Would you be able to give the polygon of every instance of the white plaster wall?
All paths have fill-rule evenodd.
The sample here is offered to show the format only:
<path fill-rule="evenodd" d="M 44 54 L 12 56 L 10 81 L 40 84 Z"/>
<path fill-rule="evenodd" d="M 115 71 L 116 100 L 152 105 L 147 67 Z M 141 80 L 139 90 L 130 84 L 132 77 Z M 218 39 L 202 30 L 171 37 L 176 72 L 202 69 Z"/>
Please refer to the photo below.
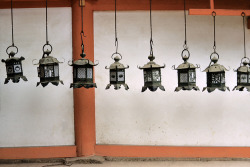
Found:
<path fill-rule="evenodd" d="M 72 58 L 72 39 L 71 8 L 48 8 L 48 17 L 49 39 L 50 43 L 53 47 L 53 51 L 51 55 L 55 56 L 60 61 L 66 61 L 60 65 L 60 78 L 64 81 L 64 85 L 54 86 L 50 84 L 44 88 L 40 86 L 36 88 L 36 83 L 40 80 L 37 76 L 37 67 L 32 64 L 33 59 L 40 59 L 42 56 L 42 46 L 46 43 L 45 34 L 45 8 L 42 9 L 14 9 L 14 25 L 15 43 L 19 50 L 18 56 L 24 56 L 26 59 L 23 64 L 24 75 L 28 77 L 28 82 L 21 81 L 17 84 L 9 83 L 4 86 L 4 80 L 6 76 L 5 67 L 4 63 L 0 63 L 0 147 L 38 146 L 74 145 L 74 125 L 73 102 L 73 90 L 68 88 L 72 80 L 72 69 L 67 65 L 67 61 Z M 11 43 L 11 33 L 10 10 L 0 10 L 0 51 L 1 59 L 7 59 L 8 55 L 4 52 Z"/>
<path fill-rule="evenodd" d="M 126 81 L 130 88 L 128 92 L 123 89 L 116 91 L 114 89 L 104 90 L 109 81 L 109 71 L 105 70 L 105 66 L 109 66 L 113 61 L 110 57 L 115 51 L 114 42 L 114 12 L 94 12 L 95 55 L 95 59 L 100 61 L 100 65 L 96 67 L 96 82 L 98 86 L 96 90 L 96 122 L 97 144 L 118 144 L 141 145 L 198 146 L 250 146 L 250 107 L 249 102 L 250 94 L 247 92 L 221 92 L 217 90 L 210 94 L 206 92 L 181 92 L 175 93 L 174 90 L 177 85 L 177 72 L 171 69 L 172 65 L 178 65 L 183 62 L 180 56 L 184 40 L 184 20 L 182 11 L 153 11 L 153 32 L 155 61 L 160 64 L 166 63 L 166 68 L 162 70 L 162 83 L 165 87 L 166 91 L 157 90 L 155 93 L 148 91 L 141 93 L 141 88 L 143 85 L 143 75 L 141 70 L 137 69 L 137 65 L 141 66 L 148 62 L 150 30 L 149 27 L 149 12 L 143 11 L 136 11 L 132 12 L 118 12 L 118 25 L 119 51 L 123 56 L 122 63 L 131 65 L 126 74 Z M 232 67 L 230 71 L 226 73 L 226 84 L 232 89 L 236 84 L 236 73 L 232 70 L 237 68 L 243 55 L 243 43 L 242 20 L 241 16 L 216 16 L 217 28 L 217 50 L 221 57 L 218 63 Z M 203 71 L 209 64 L 209 57 L 213 50 L 213 23 L 212 16 L 188 16 L 188 44 L 191 54 L 190 62 L 196 64 L 200 64 Z M 201 89 L 206 86 L 206 74 L 198 69 L 197 74 L 197 84 Z M 248 55 L 250 55 L 250 30 L 246 30 L 247 48 Z"/>

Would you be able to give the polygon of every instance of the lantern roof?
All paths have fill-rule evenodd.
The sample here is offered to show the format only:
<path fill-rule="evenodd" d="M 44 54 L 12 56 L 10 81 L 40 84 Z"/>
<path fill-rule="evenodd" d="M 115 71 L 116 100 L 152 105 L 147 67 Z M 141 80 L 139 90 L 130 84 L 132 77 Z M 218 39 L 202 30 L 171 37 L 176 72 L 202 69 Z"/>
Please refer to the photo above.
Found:
<path fill-rule="evenodd" d="M 73 62 L 71 66 L 74 65 L 88 65 L 95 66 L 98 64 L 95 64 L 91 61 L 87 59 L 83 58 L 79 59 Z"/>
<path fill-rule="evenodd" d="M 179 65 L 176 69 L 176 70 L 185 69 L 194 69 L 199 68 L 190 63 L 186 61 L 185 62 Z"/>
<path fill-rule="evenodd" d="M 249 67 L 245 65 L 241 66 L 234 72 L 249 72 Z"/>
<path fill-rule="evenodd" d="M 2 62 L 7 62 L 5 63 L 9 62 L 22 61 L 26 59 L 23 57 L 13 57 L 6 59 L 7 60 L 2 59 Z"/>
<path fill-rule="evenodd" d="M 142 67 L 139 67 L 139 69 L 143 69 L 156 68 L 165 68 L 165 63 L 164 66 L 161 66 L 157 64 L 153 61 L 155 58 L 153 55 L 149 55 L 148 58 L 150 61 L 151 62 L 149 62 Z"/>
<path fill-rule="evenodd" d="M 224 67 L 224 66 L 217 63 L 212 64 L 211 66 L 211 64 L 202 72 L 220 72 L 227 71 L 229 70 Z"/>
<path fill-rule="evenodd" d="M 49 64 L 62 63 L 58 61 L 57 58 L 52 57 L 54 56 L 48 56 L 46 57 L 42 57 L 44 58 L 40 59 L 38 64 L 40 65 L 41 64 Z"/>
<path fill-rule="evenodd" d="M 115 62 L 111 64 L 109 68 L 106 67 L 106 69 L 125 69 L 129 68 L 129 66 L 125 67 L 122 63 L 118 62 L 122 59 L 118 56 L 117 56 L 114 58 Z"/>

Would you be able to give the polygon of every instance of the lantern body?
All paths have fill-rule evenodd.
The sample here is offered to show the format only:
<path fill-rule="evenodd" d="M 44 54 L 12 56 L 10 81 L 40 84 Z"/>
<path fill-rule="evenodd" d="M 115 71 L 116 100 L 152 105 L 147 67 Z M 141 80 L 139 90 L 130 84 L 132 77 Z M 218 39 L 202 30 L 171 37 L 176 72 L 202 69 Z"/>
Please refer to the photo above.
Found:
<path fill-rule="evenodd" d="M 143 69 L 144 81 L 144 86 L 142 88 L 142 92 L 143 92 L 148 88 L 149 90 L 154 92 L 155 91 L 159 88 L 158 87 L 162 90 L 165 91 L 165 89 L 161 84 L 161 68 L 163 68 L 166 66 L 161 66 L 157 64 L 153 61 L 155 58 L 155 57 L 151 55 L 147 58 L 149 58 L 150 62 L 149 62 L 142 67 L 139 67 L 139 69 Z"/>
<path fill-rule="evenodd" d="M 210 65 L 202 72 L 206 72 L 207 74 L 207 87 L 205 87 L 204 86 L 203 91 L 207 89 L 207 90 L 209 93 L 214 91 L 216 89 L 223 91 L 227 91 L 226 90 L 230 91 L 229 87 L 226 86 L 225 79 L 225 71 L 228 71 L 224 66 L 217 63 L 218 59 L 216 58 L 212 58 L 214 59 L 211 59 L 214 64 L 211 65 L 211 62 Z"/>
<path fill-rule="evenodd" d="M 60 80 L 59 71 L 59 64 L 60 62 L 55 58 L 51 56 L 48 55 L 52 52 L 44 52 L 44 55 L 42 59 L 40 59 L 38 64 L 35 65 L 40 65 L 37 67 L 38 75 L 39 79 L 40 77 L 40 82 L 37 83 L 37 87 L 40 84 L 44 87 L 51 83 L 56 86 L 58 86 L 60 82 L 62 85 L 63 83 L 64 82 Z"/>
<path fill-rule="evenodd" d="M 122 60 L 121 59 L 121 58 L 117 56 L 113 59 L 116 61 L 112 64 L 111 64 L 109 68 L 105 67 L 107 69 L 109 69 L 110 82 L 107 86 L 106 89 L 109 89 L 111 85 L 113 85 L 115 90 L 117 90 L 121 88 L 121 86 L 122 84 L 125 88 L 125 90 L 128 90 L 129 88 L 127 84 L 125 82 L 125 69 L 129 68 L 129 66 L 126 67 L 118 61 Z"/>
<path fill-rule="evenodd" d="M 245 87 L 248 90 L 246 91 L 250 91 L 250 72 L 249 67 L 247 62 L 244 62 L 240 64 L 244 64 L 238 68 L 235 72 L 237 72 L 237 86 L 235 86 L 233 90 L 236 90 L 243 91 Z"/>
<path fill-rule="evenodd" d="M 10 58 L 5 60 L 2 60 L 2 62 L 4 62 L 6 66 L 7 78 L 5 80 L 5 84 L 7 84 L 11 79 L 13 82 L 14 83 L 18 83 L 20 80 L 21 77 L 24 81 L 27 81 L 27 79 L 24 75 L 23 77 L 22 61 L 26 59 L 23 57 L 19 57 L 21 58 L 14 57 L 15 54 L 13 52 L 10 54 Z"/>
<path fill-rule="evenodd" d="M 83 58 L 87 55 L 83 54 L 81 54 L 81 56 L 82 58 L 73 62 L 72 63 L 70 66 L 73 66 L 73 82 L 70 86 L 70 88 L 79 88 L 84 87 L 88 89 L 89 88 L 97 87 L 95 82 L 94 84 L 93 81 L 93 67 L 97 65 L 98 64 L 95 64 L 91 61 L 87 59 L 85 59 Z"/>

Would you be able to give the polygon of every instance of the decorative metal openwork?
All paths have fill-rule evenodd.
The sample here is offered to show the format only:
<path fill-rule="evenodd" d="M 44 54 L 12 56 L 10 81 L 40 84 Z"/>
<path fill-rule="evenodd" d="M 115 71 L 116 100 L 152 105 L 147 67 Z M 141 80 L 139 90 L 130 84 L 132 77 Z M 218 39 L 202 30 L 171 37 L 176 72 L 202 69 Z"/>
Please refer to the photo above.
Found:
<path fill-rule="evenodd" d="M 59 84 L 59 83 L 63 84 L 63 81 L 60 80 L 59 75 L 59 63 L 61 63 L 63 62 L 59 62 L 57 59 L 50 55 L 52 51 L 53 50 L 52 45 L 49 44 L 48 37 L 47 14 L 47 8 L 48 4 L 47 1 L 49 0 L 46 0 L 46 43 L 43 47 L 43 55 L 38 64 L 33 64 L 35 65 L 39 65 L 39 67 L 37 67 L 38 73 L 38 77 L 40 78 L 40 82 L 37 83 L 37 86 L 41 85 L 40 84 L 44 87 L 51 83 L 56 86 L 60 85 Z"/>
<path fill-rule="evenodd" d="M 73 82 L 70 86 L 70 88 L 79 88 L 84 87 L 88 89 L 89 88 L 97 87 L 95 82 L 94 84 L 93 82 L 93 78 L 94 76 L 93 67 L 99 64 L 95 64 L 91 61 L 87 59 L 85 59 L 86 55 L 84 52 L 84 47 L 83 38 L 87 36 L 84 35 L 83 26 L 83 5 L 81 5 L 81 15 L 82 29 L 80 34 L 82 43 L 81 44 L 82 52 L 80 55 L 82 58 L 75 61 L 72 61 L 71 64 L 69 63 L 70 66 L 73 66 Z"/>
<path fill-rule="evenodd" d="M 144 85 L 142 88 L 142 92 L 144 92 L 147 88 L 151 91 L 155 91 L 159 88 L 158 87 L 163 91 L 165 91 L 165 88 L 162 86 L 161 81 L 161 68 L 165 68 L 165 64 L 164 66 L 161 66 L 157 64 L 153 61 L 155 58 L 153 54 L 153 47 L 152 30 L 152 13 L 151 15 L 152 7 L 152 0 L 150 0 L 150 27 L 151 31 L 150 46 L 150 54 L 148 57 L 148 58 L 150 61 L 142 67 L 138 67 L 139 69 L 143 69 L 144 79 Z"/>
<path fill-rule="evenodd" d="M 234 72 L 237 72 L 237 86 L 234 87 L 233 91 L 236 90 L 243 91 L 245 87 L 250 93 L 250 71 L 249 67 L 250 61 L 248 57 L 246 57 L 246 47 L 245 30 L 245 14 L 244 12 L 241 14 L 243 19 L 243 24 L 244 40 L 244 56 L 241 60 L 241 62 L 240 67 Z"/>
<path fill-rule="evenodd" d="M 184 46 L 183 44 L 184 49 L 181 54 L 182 58 L 184 61 L 184 63 L 180 64 L 176 69 L 174 65 L 173 68 L 173 69 L 178 71 L 178 87 L 176 87 L 175 91 L 177 92 L 181 90 L 199 90 L 198 86 L 196 86 L 196 68 L 200 68 L 200 66 L 198 65 L 194 66 L 194 65 L 188 62 L 189 56 L 190 58 L 190 53 L 188 49 L 187 43 L 187 39 L 186 30 L 187 30 L 186 23 L 186 1 L 184 0 L 184 13 L 185 31 L 185 37 Z"/>
<path fill-rule="evenodd" d="M 205 87 L 204 86 L 203 91 L 207 89 L 207 90 L 209 93 L 214 91 L 216 89 L 223 91 L 229 90 L 230 91 L 229 87 L 226 87 L 225 82 L 225 71 L 228 71 L 224 66 L 217 63 L 219 59 L 219 55 L 216 51 L 216 47 L 215 32 L 215 20 L 216 14 L 214 11 L 212 14 L 214 22 L 214 47 L 213 45 L 214 52 L 210 55 L 210 59 L 211 61 L 209 65 L 203 72 L 206 72 L 207 74 L 207 87 Z"/>
<path fill-rule="evenodd" d="M 12 45 L 7 48 L 6 51 L 6 52 L 9 56 L 9 58 L 5 60 L 3 58 L 2 60 L 3 64 L 4 62 L 6 66 L 7 77 L 5 80 L 4 84 L 6 84 L 10 81 L 8 80 L 12 80 L 13 83 L 18 83 L 20 80 L 21 77 L 24 81 L 28 81 L 26 77 L 24 76 L 23 75 L 22 61 L 26 59 L 23 57 L 15 57 L 15 56 L 18 52 L 18 48 L 14 43 L 14 33 L 13 26 L 14 28 L 13 17 L 13 1 L 11 0 L 11 13 L 12 31 Z M 15 50 L 10 50 L 13 49 Z"/>
<path fill-rule="evenodd" d="M 112 54 L 111 58 L 115 61 L 113 64 L 111 64 L 109 68 L 107 67 L 104 68 L 109 69 L 110 74 L 110 81 L 106 88 L 107 89 L 109 89 L 111 85 L 114 85 L 114 89 L 117 90 L 121 88 L 121 86 L 122 84 L 125 88 L 125 90 L 128 90 L 129 88 L 127 84 L 125 82 L 125 69 L 129 68 L 129 66 L 125 67 L 122 63 L 118 62 L 122 59 L 122 57 L 120 53 L 118 53 L 118 46 L 117 29 L 117 24 L 116 17 L 117 19 L 116 12 L 117 11 L 116 4 L 116 0 L 115 1 L 115 40 L 116 52 Z M 115 54 L 116 56 L 113 58 L 113 57 Z"/>

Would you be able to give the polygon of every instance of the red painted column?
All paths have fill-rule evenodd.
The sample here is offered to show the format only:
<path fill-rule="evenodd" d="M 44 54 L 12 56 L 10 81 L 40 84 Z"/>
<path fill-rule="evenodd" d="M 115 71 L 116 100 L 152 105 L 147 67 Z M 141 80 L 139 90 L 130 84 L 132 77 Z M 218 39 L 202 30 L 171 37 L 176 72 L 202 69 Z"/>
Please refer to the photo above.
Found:
<path fill-rule="evenodd" d="M 94 155 L 95 151 L 94 150 L 96 142 L 95 129 L 95 92 L 94 88 L 87 89 L 83 88 L 78 89 L 74 89 L 74 104 L 75 134 L 75 138 L 77 149 L 77 156 L 81 157 L 82 156 L 87 156 Z M 79 5 L 79 0 L 72 0 L 72 29 L 73 59 L 75 60 L 80 58 L 81 48 L 81 38 L 80 34 L 81 30 L 81 8 Z M 86 37 L 84 39 L 86 58 L 92 61 L 94 60 L 94 51 L 93 28 L 93 13 L 91 3 L 90 5 L 87 0 L 84 9 L 84 15 L 83 13 L 84 19 L 83 23 L 84 25 L 84 30 Z"/>

